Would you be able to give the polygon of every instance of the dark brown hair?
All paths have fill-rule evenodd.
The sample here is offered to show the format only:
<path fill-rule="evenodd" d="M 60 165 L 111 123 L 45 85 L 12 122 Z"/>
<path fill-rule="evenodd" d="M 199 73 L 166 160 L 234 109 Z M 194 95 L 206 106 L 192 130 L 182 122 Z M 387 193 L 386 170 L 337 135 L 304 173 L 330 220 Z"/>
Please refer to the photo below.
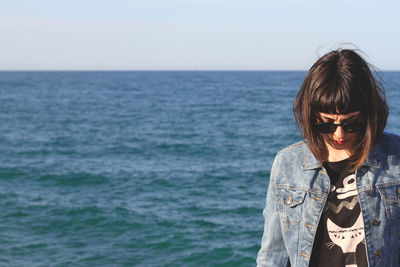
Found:
<path fill-rule="evenodd" d="M 360 133 L 357 144 L 355 145 L 353 155 L 350 157 L 352 170 L 359 168 L 367 158 L 373 146 L 379 142 L 384 130 L 389 112 L 386 102 L 384 90 L 379 81 L 374 77 L 369 64 L 354 50 L 345 49 L 331 51 L 320 58 L 310 69 L 294 101 L 293 108 L 299 131 L 304 140 L 316 158 L 322 162 L 327 161 L 328 153 L 325 143 L 321 135 L 313 125 L 317 120 L 318 112 L 338 114 L 346 114 L 360 110 L 363 119 L 366 124 L 365 130 Z"/>

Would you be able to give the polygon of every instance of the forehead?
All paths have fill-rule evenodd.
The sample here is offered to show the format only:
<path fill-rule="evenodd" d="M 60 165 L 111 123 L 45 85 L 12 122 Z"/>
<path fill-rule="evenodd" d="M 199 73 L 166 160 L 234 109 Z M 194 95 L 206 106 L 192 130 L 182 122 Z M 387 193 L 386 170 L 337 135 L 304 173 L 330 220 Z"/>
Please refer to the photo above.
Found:
<path fill-rule="evenodd" d="M 325 113 L 319 112 L 318 115 L 322 118 L 331 119 L 336 121 L 336 120 L 340 121 L 341 120 L 345 120 L 351 118 L 356 117 L 360 115 L 360 111 L 355 111 L 357 112 L 353 112 L 345 114 L 341 114 Z"/>

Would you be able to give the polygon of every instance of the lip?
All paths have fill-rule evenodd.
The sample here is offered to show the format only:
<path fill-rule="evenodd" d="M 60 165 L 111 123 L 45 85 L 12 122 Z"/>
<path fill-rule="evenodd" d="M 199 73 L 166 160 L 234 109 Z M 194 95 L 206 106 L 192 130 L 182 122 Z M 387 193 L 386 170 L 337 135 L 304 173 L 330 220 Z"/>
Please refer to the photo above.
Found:
<path fill-rule="evenodd" d="M 335 144 L 341 145 L 345 143 L 345 141 L 343 140 L 333 140 Z"/>

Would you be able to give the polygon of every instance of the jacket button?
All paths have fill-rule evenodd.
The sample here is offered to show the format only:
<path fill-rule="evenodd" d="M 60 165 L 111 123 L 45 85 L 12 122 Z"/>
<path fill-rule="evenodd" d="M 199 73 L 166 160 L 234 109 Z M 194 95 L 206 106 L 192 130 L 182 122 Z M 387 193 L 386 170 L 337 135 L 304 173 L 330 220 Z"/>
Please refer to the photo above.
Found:
<path fill-rule="evenodd" d="M 293 195 L 291 193 L 290 196 L 288 200 L 286 202 L 287 205 L 290 205 L 291 204 L 293 199 Z"/>
<path fill-rule="evenodd" d="M 379 224 L 379 222 L 375 219 L 374 218 L 371 222 L 372 225 L 374 226 L 378 226 Z"/>
<path fill-rule="evenodd" d="M 375 252 L 375 256 L 380 257 L 381 255 L 381 250 L 376 250 Z"/>

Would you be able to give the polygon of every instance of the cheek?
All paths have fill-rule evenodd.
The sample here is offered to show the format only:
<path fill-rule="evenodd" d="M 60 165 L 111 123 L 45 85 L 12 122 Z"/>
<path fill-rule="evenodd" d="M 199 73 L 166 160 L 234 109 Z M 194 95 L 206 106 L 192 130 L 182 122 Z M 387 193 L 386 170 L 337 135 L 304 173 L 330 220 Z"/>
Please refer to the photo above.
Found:
<path fill-rule="evenodd" d="M 358 140 L 359 134 L 357 133 L 352 133 L 354 134 L 349 134 L 349 139 L 354 141 Z"/>

